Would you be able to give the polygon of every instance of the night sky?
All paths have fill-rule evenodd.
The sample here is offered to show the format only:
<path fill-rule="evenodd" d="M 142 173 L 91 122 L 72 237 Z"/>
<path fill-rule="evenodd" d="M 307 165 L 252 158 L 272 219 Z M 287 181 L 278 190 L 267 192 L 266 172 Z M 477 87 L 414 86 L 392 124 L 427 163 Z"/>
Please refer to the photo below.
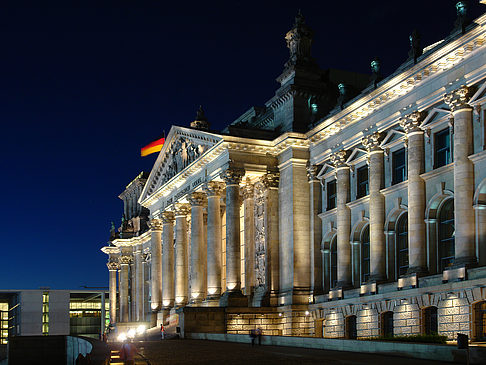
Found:
<path fill-rule="evenodd" d="M 275 81 L 289 55 L 283 36 L 291 28 L 299 7 L 315 33 L 313 55 L 321 66 L 368 73 L 370 60 L 379 56 L 385 77 L 407 59 L 410 32 L 416 27 L 421 33 L 423 47 L 449 35 L 455 19 L 455 1 L 436 0 L 402 1 L 283 1 L 171 2 L 139 1 L 65 1 L 57 3 L 42 0 L 42 6 L 13 1 L 0 4 L 0 46 L 1 180 L 2 203 L 0 207 L 1 241 L 0 289 L 34 289 L 44 285 L 56 289 L 78 289 L 83 285 L 94 287 L 108 286 L 107 257 L 100 250 L 109 237 L 110 221 L 120 222 L 122 203 L 117 197 L 128 183 L 142 170 L 150 171 L 157 154 L 140 158 L 140 148 L 175 125 L 187 126 L 194 118 L 198 105 L 202 104 L 213 129 L 221 129 L 253 105 L 260 105 L 273 96 L 278 85 Z M 469 7 L 472 18 L 479 17 L 486 8 L 472 0 Z"/>

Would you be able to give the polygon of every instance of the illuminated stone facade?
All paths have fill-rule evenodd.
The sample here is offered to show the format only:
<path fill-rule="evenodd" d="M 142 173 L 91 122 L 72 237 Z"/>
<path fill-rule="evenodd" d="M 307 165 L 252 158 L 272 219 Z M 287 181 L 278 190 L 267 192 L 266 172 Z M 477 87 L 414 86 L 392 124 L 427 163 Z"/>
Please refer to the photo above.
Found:
<path fill-rule="evenodd" d="M 444 40 L 421 50 L 414 44 L 412 56 L 389 77 L 382 79 L 376 59 L 370 76 L 320 69 L 310 55 L 312 32 L 300 15 L 286 37 L 291 56 L 278 80 L 282 87 L 261 107 L 253 107 L 221 132 L 212 131 L 201 110 L 191 127 L 173 126 L 149 176 L 140 176 L 126 188 L 137 195 L 134 219 L 147 208 L 151 221 L 128 236 L 115 234 L 103 251 L 109 255 L 110 289 L 113 322 L 140 321 L 170 325 L 176 313 L 181 320 L 178 325 L 195 331 L 225 317 L 225 332 L 242 334 L 259 327 L 268 335 L 364 338 L 393 334 L 404 335 L 438 332 L 451 338 L 460 332 L 481 340 L 486 334 L 486 198 L 486 14 L 467 25 L 459 13 L 458 27 Z M 120 280 L 116 296 L 116 271 Z"/>

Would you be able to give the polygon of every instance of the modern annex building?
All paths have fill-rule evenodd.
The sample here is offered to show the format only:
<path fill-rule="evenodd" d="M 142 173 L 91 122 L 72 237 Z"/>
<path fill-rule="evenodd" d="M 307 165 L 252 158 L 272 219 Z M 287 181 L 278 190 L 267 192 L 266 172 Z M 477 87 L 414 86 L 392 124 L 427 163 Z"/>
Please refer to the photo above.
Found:
<path fill-rule="evenodd" d="M 466 2 L 458 2 L 456 26 L 445 39 L 423 49 L 416 34 L 411 34 L 409 58 L 391 75 L 383 79 L 377 58 L 372 63 L 372 76 L 329 69 L 321 70 L 311 57 L 312 32 L 300 14 L 285 38 L 291 55 L 278 79 L 281 88 L 261 106 L 252 107 L 223 131 L 213 131 L 201 110 L 190 126 L 173 126 L 150 174 L 140 174 L 120 196 L 125 205 L 123 224 L 117 232 L 113 226 L 110 244 L 102 249 L 107 255 L 110 280 L 110 316 L 112 322 L 151 321 L 153 325 L 162 323 L 180 326 L 182 331 L 244 333 L 259 326 L 268 335 L 362 338 L 390 334 L 440 333 L 452 338 L 460 331 L 479 341 L 486 336 L 486 15 L 468 22 Z"/>

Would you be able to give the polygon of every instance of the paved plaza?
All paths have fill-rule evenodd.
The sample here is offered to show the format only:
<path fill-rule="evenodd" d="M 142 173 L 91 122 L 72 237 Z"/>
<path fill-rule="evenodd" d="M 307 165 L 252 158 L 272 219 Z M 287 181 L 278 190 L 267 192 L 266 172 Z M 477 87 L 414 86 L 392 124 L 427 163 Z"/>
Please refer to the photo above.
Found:
<path fill-rule="evenodd" d="M 258 346 L 252 347 L 248 344 L 197 340 L 167 340 L 163 341 L 148 341 L 137 343 L 137 346 L 144 357 L 149 361 L 151 365 L 166 364 L 259 364 L 314 364 L 347 365 L 370 364 L 376 365 L 393 363 L 393 365 L 408 365 L 412 363 L 415 365 L 438 364 L 442 362 L 387 356 L 309 349 L 288 347 L 266 346 Z M 147 364 L 139 357 L 136 364 Z M 111 348 L 116 350 L 118 345 L 112 344 Z"/>

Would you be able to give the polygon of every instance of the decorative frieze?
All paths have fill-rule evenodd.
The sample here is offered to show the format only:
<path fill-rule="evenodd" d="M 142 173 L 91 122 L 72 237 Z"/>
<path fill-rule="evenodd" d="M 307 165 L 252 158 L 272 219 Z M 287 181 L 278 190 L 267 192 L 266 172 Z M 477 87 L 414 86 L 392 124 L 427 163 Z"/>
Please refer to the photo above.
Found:
<path fill-rule="evenodd" d="M 471 96 L 471 88 L 463 85 L 459 88 L 455 90 L 444 95 L 444 102 L 449 105 L 452 112 L 458 110 L 472 107 L 467 103 Z"/>
<path fill-rule="evenodd" d="M 421 131 L 420 126 L 422 122 L 425 118 L 426 114 L 425 112 L 416 111 L 408 115 L 403 118 L 401 118 L 399 123 L 400 125 L 404 130 L 406 134 L 409 134 L 413 132 L 420 131 Z"/>
<path fill-rule="evenodd" d="M 234 168 L 229 168 L 227 169 L 221 173 L 220 177 L 225 181 L 226 185 L 239 185 L 245 173 L 244 169 Z"/>

